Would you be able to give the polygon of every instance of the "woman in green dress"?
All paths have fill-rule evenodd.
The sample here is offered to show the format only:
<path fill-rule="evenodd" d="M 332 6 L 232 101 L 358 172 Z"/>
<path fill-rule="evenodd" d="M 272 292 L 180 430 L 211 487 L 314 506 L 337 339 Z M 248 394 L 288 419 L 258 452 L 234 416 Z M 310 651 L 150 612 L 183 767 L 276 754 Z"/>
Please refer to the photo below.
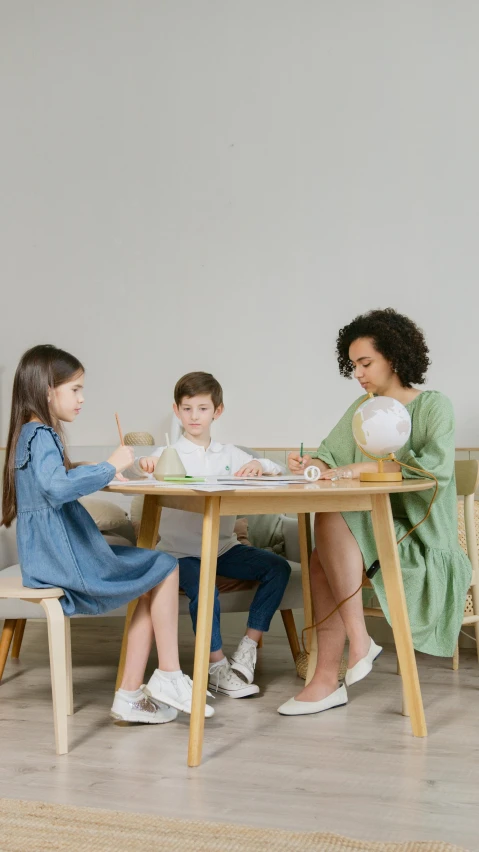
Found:
<path fill-rule="evenodd" d="M 438 492 L 429 517 L 398 545 L 414 647 L 419 651 L 440 656 L 453 656 L 463 616 L 465 599 L 471 579 L 471 564 L 458 543 L 456 493 L 454 472 L 455 428 L 452 404 L 442 393 L 413 387 L 423 384 L 429 363 L 428 350 L 422 331 L 408 318 L 391 309 L 372 311 L 357 318 L 340 330 L 337 342 L 337 355 L 341 375 L 358 380 L 364 392 L 395 398 L 408 409 L 412 425 L 410 439 L 395 456 L 407 465 L 433 473 L 438 481 Z M 311 583 L 316 622 L 320 622 L 360 586 L 363 569 L 368 572 L 385 616 L 390 620 L 369 512 L 317 513 L 315 520 L 315 547 L 311 560 Z M 301 715 L 320 712 L 347 702 L 347 688 L 367 675 L 381 650 L 368 635 L 363 612 L 362 597 L 358 592 L 318 628 L 318 654 L 316 671 L 311 681 L 300 693 L 278 708 L 283 715 Z M 293 453 L 289 455 L 289 468 L 296 473 L 312 463 L 321 470 L 321 478 L 359 477 L 361 472 L 377 470 L 377 464 L 366 460 L 353 439 L 352 417 L 361 399 L 357 399 L 321 444 L 314 458 Z M 398 540 L 425 516 L 431 497 L 431 490 L 392 496 L 391 503 Z M 347 635 L 349 642 L 348 668 L 344 684 L 338 686 L 337 675 Z M 402 467 L 403 478 L 415 478 L 421 475 Z M 384 468 L 397 471 L 401 469 L 397 462 L 386 462 Z"/>

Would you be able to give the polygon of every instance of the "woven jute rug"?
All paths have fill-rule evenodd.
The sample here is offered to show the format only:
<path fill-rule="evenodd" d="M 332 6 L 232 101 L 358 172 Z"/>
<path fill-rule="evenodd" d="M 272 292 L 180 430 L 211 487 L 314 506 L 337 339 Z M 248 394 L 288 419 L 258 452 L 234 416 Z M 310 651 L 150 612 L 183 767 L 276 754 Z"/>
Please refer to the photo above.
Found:
<path fill-rule="evenodd" d="M 244 826 L 167 819 L 149 815 L 4 799 L 0 799 L 0 852 L 107 852 L 145 852 L 148 848 L 162 852 L 467 852 L 444 842 L 365 842 L 329 834 L 252 828 Z"/>

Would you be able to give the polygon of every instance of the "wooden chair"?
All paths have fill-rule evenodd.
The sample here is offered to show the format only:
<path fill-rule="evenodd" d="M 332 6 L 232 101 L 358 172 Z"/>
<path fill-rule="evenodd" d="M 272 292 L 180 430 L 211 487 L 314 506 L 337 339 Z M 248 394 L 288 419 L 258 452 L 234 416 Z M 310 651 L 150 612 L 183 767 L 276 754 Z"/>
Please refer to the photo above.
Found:
<path fill-rule="evenodd" d="M 58 755 L 68 753 L 67 716 L 73 714 L 72 670 L 71 659 L 70 619 L 64 616 L 63 610 L 59 602 L 64 593 L 61 588 L 34 589 L 23 586 L 20 578 L 0 576 L 0 598 L 21 600 L 38 604 L 45 610 L 48 626 L 49 650 L 53 706 L 56 752 Z M 6 619 L 0 645 L 0 681 L 2 676 L 10 645 L 14 636 L 17 621 Z M 14 638 L 18 643 L 20 631 Z"/>
<path fill-rule="evenodd" d="M 476 507 L 475 492 L 479 483 L 479 460 L 474 460 L 455 461 L 456 490 L 458 497 L 458 528 L 459 542 L 467 554 L 471 562 L 473 570 L 470 589 L 467 596 L 462 626 L 469 626 L 474 625 L 475 630 L 477 653 L 479 658 L 479 562 L 478 552 L 479 532 L 479 503 Z M 364 615 L 371 617 L 385 617 L 380 607 L 364 607 Z M 453 659 L 453 669 L 457 671 L 459 664 L 459 641 L 456 647 Z M 371 582 L 364 575 L 363 588 L 373 589 Z"/>
<path fill-rule="evenodd" d="M 476 643 L 476 651 L 479 659 L 479 558 L 478 554 L 479 536 L 479 504 L 475 500 L 475 495 L 479 482 L 479 460 L 456 461 L 455 465 L 457 493 L 463 500 L 458 501 L 458 522 L 459 542 L 467 554 L 472 564 L 472 574 L 471 585 L 467 596 L 462 626 L 474 626 Z M 459 643 L 458 641 L 453 659 L 453 669 L 457 670 L 459 666 Z"/>

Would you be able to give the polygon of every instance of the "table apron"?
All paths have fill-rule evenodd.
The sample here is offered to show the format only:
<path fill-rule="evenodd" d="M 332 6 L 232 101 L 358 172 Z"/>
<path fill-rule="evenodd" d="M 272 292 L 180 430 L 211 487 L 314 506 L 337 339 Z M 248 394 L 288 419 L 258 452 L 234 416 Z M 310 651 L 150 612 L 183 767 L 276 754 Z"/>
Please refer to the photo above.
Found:
<path fill-rule="evenodd" d="M 262 494 L 241 497 L 231 493 L 220 496 L 220 516 L 233 516 L 249 514 L 267 514 L 290 513 L 367 511 L 371 511 L 372 505 L 371 495 L 365 494 L 312 494 L 296 494 L 273 496 Z M 156 499 L 161 506 L 165 508 L 176 509 L 203 514 L 205 505 L 205 497 L 159 495 Z M 218 496 L 213 493 L 211 496 Z"/>

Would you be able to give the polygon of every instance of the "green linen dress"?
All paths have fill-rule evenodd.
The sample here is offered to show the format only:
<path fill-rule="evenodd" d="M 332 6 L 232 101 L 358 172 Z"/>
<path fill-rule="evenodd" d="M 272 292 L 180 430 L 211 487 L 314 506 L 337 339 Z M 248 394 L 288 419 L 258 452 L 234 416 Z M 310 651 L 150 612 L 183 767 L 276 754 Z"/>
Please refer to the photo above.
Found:
<path fill-rule="evenodd" d="M 412 421 L 411 435 L 407 443 L 396 455 L 399 461 L 434 474 L 439 482 L 438 493 L 429 517 L 398 546 L 406 598 L 414 646 L 419 651 L 438 656 L 453 656 L 463 616 L 465 600 L 471 580 L 471 565 L 458 540 L 457 505 L 454 468 L 455 448 L 455 428 L 453 408 L 448 398 L 438 391 L 423 391 L 406 406 Z M 331 468 L 368 461 L 355 443 L 352 432 L 352 416 L 363 397 L 352 405 L 320 446 L 315 457 L 322 460 Z M 425 515 L 434 490 L 390 496 L 397 539 L 401 537 Z M 361 550 L 365 567 L 369 568 L 378 557 L 373 532 L 370 512 L 347 512 L 342 514 Z M 372 580 L 375 592 L 386 618 L 390 620 L 382 576 L 379 570 Z M 405 479 L 421 478 L 420 474 L 401 468 Z"/>

